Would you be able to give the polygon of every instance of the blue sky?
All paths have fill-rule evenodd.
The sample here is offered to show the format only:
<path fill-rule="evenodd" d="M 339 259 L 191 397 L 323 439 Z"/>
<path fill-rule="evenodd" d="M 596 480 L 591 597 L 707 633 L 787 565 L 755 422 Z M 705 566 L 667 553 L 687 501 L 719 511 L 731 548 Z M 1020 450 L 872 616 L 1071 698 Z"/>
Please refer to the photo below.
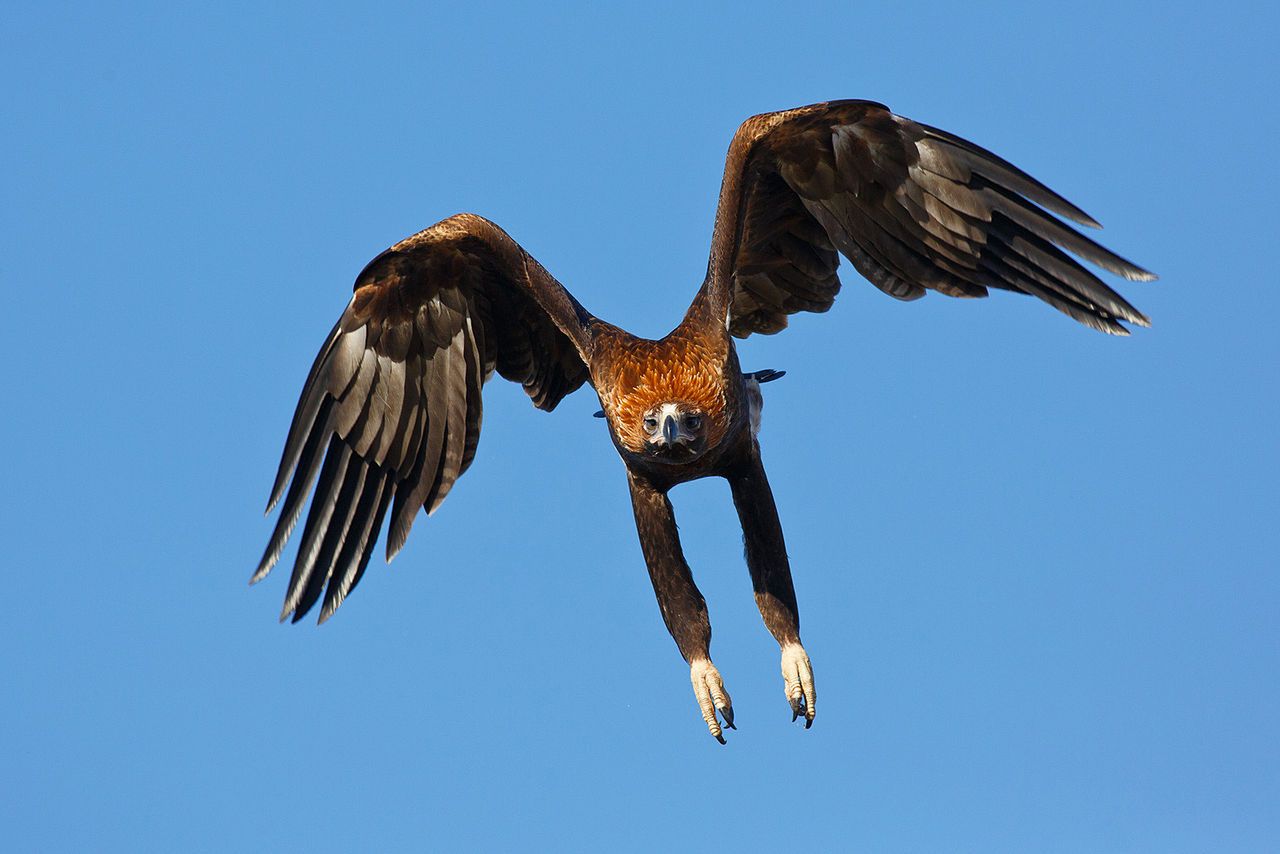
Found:
<path fill-rule="evenodd" d="M 11 5 L 0 38 L 5 83 L 0 264 L 10 321 L 3 347 L 7 603 L 0 625 L 0 827 L 12 850 L 474 850 L 1263 851 L 1280 850 L 1277 389 L 1275 11 L 1265 7 L 967 4 L 962 7 L 744 4 L 611 12 L 589 6 L 205 7 Z M 821 701 L 812 731 L 789 725 L 774 646 L 754 609 L 727 487 L 704 481 L 673 492 L 687 554 L 713 614 L 713 654 L 733 695 L 739 728 L 723 749 L 705 734 L 680 656 L 662 626 L 638 548 L 621 467 L 585 390 L 544 416 L 505 382 L 489 386 L 477 463 L 389 568 L 376 558 L 359 590 L 327 626 L 275 624 L 288 572 L 245 587 L 271 526 L 260 514 L 301 382 L 357 271 L 387 244 L 462 209 L 500 222 L 596 313 L 641 334 L 662 335 L 677 321 L 702 276 L 725 146 L 748 114 L 838 97 L 868 97 L 997 150 L 1103 221 L 1107 245 L 1162 275 L 1122 289 L 1155 323 L 1126 341 L 1095 334 L 1025 297 L 895 303 L 843 267 L 845 288 L 833 311 L 741 347 L 744 367 L 788 370 L 768 391 L 762 446 L 785 527 Z"/>

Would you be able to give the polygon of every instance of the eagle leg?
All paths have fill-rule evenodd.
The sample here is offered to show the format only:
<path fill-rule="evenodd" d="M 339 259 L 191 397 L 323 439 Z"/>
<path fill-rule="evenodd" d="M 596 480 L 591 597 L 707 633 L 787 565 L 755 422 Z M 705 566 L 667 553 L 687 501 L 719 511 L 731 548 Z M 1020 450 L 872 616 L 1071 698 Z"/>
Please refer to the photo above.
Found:
<path fill-rule="evenodd" d="M 755 598 L 765 625 L 780 645 L 785 692 L 795 720 L 803 715 L 806 729 L 811 727 L 816 713 L 816 692 L 810 660 L 800 641 L 798 608 L 782 530 L 773 496 L 764 471 L 757 443 L 753 440 L 746 457 L 726 474 L 743 530 L 744 550 L 752 581 Z"/>
<path fill-rule="evenodd" d="M 681 654 L 690 667 L 691 682 L 702 714 L 711 735 L 724 745 L 724 732 L 716 712 L 724 718 L 724 728 L 735 729 L 732 702 L 718 670 L 711 661 L 709 650 L 711 635 L 709 618 L 704 598 L 698 589 L 682 552 L 672 506 L 665 492 L 633 472 L 629 472 L 628 477 L 638 534 L 662 617 Z"/>

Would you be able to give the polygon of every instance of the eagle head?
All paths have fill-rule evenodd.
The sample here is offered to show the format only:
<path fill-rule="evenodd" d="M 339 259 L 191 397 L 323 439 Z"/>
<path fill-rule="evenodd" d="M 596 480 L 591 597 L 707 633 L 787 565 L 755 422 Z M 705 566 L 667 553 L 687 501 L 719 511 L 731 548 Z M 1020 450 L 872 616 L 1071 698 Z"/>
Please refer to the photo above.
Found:
<path fill-rule="evenodd" d="M 662 463 L 684 465 L 715 449 L 724 440 L 732 421 L 730 387 L 723 342 L 684 339 L 674 333 L 658 343 L 629 338 L 618 351 L 609 367 L 596 373 L 595 385 L 614 438 L 624 451 Z"/>
<path fill-rule="evenodd" d="M 600 394 L 604 407 L 601 414 L 607 418 L 615 438 L 624 450 L 660 462 L 675 464 L 689 463 L 716 447 L 725 436 L 729 422 L 723 394 L 717 391 L 704 394 L 673 393 L 675 389 L 643 388 L 624 395 Z"/>

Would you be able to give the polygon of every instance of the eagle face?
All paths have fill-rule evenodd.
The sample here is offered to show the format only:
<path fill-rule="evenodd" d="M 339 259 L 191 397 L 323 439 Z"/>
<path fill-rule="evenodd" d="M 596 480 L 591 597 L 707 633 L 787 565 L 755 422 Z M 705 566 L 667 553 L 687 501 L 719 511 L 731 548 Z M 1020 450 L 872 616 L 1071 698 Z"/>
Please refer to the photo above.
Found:
<path fill-rule="evenodd" d="M 647 454 L 673 462 L 687 462 L 700 456 L 707 449 L 707 413 L 694 403 L 666 401 L 651 407 L 644 412 L 641 426 L 644 436 L 644 449 Z"/>

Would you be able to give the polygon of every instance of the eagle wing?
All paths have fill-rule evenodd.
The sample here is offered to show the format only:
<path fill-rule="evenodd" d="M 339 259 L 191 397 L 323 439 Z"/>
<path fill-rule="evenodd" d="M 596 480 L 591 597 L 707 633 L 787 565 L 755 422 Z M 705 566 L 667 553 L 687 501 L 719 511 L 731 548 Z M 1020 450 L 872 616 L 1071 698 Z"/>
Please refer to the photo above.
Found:
<path fill-rule="evenodd" d="M 732 335 L 775 334 L 787 325 L 787 316 L 800 311 L 826 312 L 840 288 L 837 251 L 878 288 L 899 299 L 912 301 L 931 289 L 954 297 L 983 297 L 991 287 L 1034 295 L 1087 326 L 1113 334 L 1129 334 L 1119 320 L 1149 326 L 1146 317 L 1066 252 L 1131 280 L 1152 280 L 1156 276 L 1113 253 L 1059 220 L 1052 212 L 1089 227 L 1099 227 L 1096 221 L 1029 175 L 990 152 L 949 133 L 903 118 L 878 103 L 852 100 L 824 103 L 752 117 L 740 126 L 730 146 L 716 220 L 708 282 L 716 308 L 727 312 Z"/>
<path fill-rule="evenodd" d="M 391 247 L 371 261 L 356 279 L 354 296 L 323 345 L 308 376 L 292 422 L 267 510 L 285 498 L 279 519 L 252 582 L 263 579 L 277 561 L 301 513 L 309 488 L 319 475 L 281 615 L 299 621 L 325 593 L 320 622 L 329 618 L 362 577 L 389 507 L 388 561 L 401 549 L 420 506 L 433 513 L 474 458 L 482 423 L 482 387 L 495 370 L 504 378 L 521 384 L 537 408 L 549 411 L 588 379 L 589 315 L 558 282 L 502 230 L 482 217 L 464 214 L 443 221 Z"/>

